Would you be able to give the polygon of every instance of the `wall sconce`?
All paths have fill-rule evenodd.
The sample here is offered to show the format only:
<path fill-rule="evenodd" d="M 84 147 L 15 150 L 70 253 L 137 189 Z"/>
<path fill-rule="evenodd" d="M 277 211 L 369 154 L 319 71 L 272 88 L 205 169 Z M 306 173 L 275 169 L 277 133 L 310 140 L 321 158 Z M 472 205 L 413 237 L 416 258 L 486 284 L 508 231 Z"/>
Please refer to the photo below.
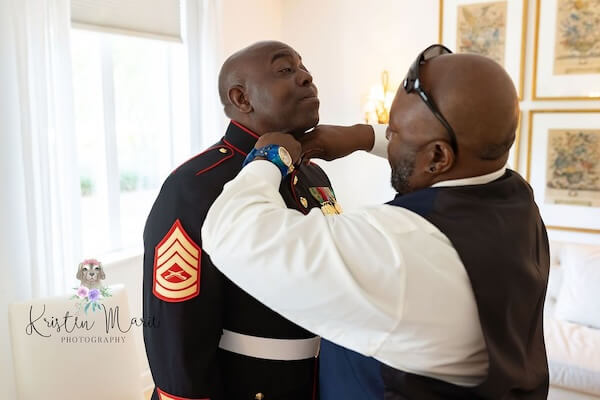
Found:
<path fill-rule="evenodd" d="M 384 70 L 381 76 L 381 84 L 372 86 L 369 93 L 364 109 L 366 122 L 372 124 L 387 124 L 389 121 L 389 111 L 395 95 L 395 91 L 390 90 L 389 85 L 389 75 L 388 71 Z"/>

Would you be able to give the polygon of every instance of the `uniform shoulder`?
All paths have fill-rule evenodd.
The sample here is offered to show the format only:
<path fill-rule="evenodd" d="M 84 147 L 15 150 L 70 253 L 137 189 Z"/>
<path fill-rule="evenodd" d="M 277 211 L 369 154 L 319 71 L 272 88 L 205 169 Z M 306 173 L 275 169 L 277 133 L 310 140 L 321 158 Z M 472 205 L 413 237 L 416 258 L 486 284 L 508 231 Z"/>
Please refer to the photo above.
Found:
<path fill-rule="evenodd" d="M 224 184 L 235 177 L 241 167 L 241 156 L 236 153 L 228 146 L 218 143 L 191 158 L 172 171 L 163 183 L 153 206 L 148 220 L 161 219 L 169 215 L 179 218 L 186 223 L 190 221 L 201 222 L 206 212 L 212 203 L 218 196 L 222 190 Z"/>
<path fill-rule="evenodd" d="M 173 170 L 171 176 L 175 177 L 180 176 L 200 176 L 220 166 L 223 166 L 236 155 L 235 151 L 224 143 L 218 143 L 189 159 Z"/>

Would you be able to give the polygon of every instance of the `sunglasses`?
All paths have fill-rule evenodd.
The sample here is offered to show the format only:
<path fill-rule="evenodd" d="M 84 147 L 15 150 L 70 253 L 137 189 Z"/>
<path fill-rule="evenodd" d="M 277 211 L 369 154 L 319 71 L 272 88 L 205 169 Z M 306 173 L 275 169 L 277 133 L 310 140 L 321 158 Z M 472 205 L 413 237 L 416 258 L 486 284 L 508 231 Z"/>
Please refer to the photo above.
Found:
<path fill-rule="evenodd" d="M 454 152 L 458 153 L 457 139 L 453 129 L 441 113 L 433 100 L 422 87 L 419 75 L 419 66 L 429 60 L 440 55 L 453 53 L 446 47 L 439 44 L 435 44 L 430 46 L 421 52 L 411 66 L 403 83 L 406 93 L 416 92 L 425 103 L 431 111 L 447 130 L 450 138 L 450 144 Z"/>

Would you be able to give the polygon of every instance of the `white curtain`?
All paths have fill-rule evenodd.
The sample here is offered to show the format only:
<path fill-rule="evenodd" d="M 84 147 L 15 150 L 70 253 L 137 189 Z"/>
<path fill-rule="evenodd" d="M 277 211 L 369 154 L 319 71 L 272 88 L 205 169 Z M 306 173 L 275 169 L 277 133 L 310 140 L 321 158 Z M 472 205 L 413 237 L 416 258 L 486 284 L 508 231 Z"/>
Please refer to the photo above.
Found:
<path fill-rule="evenodd" d="M 217 141 L 224 133 L 226 121 L 218 94 L 218 74 L 223 56 L 222 33 L 222 13 L 220 0 L 186 0 L 185 5 L 185 40 L 188 51 L 189 63 L 190 101 L 190 127 L 192 152 L 197 153 Z"/>
<path fill-rule="evenodd" d="M 69 42 L 70 16 L 70 0 L 0 0 L 0 254 L 0 266 L 3 277 L 0 281 L 0 384 L 4 398 L 15 398 L 11 354 L 8 337 L 7 304 L 11 302 L 64 293 L 74 281 L 80 246 L 78 229 L 80 212 L 76 160 Z"/>

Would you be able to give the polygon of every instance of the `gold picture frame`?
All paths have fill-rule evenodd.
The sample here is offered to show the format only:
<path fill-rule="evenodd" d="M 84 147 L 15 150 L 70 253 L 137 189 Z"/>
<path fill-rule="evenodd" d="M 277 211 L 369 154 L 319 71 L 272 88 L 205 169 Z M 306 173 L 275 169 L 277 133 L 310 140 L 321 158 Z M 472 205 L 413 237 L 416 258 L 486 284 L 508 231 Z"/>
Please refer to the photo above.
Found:
<path fill-rule="evenodd" d="M 544 2 L 547 17 L 541 22 L 542 8 L 541 0 L 536 0 L 534 43 L 532 91 L 532 100 L 562 100 L 573 101 L 596 100 L 600 99 L 600 73 L 592 75 L 598 75 L 598 90 L 594 91 L 589 91 L 587 95 L 581 95 L 577 94 L 569 95 L 544 95 L 538 94 L 539 86 L 552 87 L 547 83 L 541 86 L 538 81 L 540 75 L 545 76 L 548 80 L 554 78 L 556 82 L 563 81 L 561 85 L 571 91 L 573 87 L 585 87 L 585 90 L 589 90 L 589 82 L 585 82 L 580 76 L 567 75 L 568 78 L 560 79 L 560 75 L 550 74 L 550 79 L 547 72 L 540 74 L 538 69 L 542 66 L 547 69 L 549 64 L 556 68 L 554 65 L 556 59 L 546 60 L 549 61 L 540 65 L 540 34 L 541 24 L 543 23 L 547 26 L 552 18 L 560 16 L 559 11 L 554 9 L 558 7 L 560 0 L 550 0 Z M 545 36 L 544 41 L 544 45 L 545 55 L 551 54 L 553 58 L 557 58 L 555 54 L 556 50 L 557 21 L 554 19 L 552 24 L 554 30 L 552 35 Z M 554 49 L 548 50 L 548 46 Z"/>
<path fill-rule="evenodd" d="M 560 109 L 530 110 L 528 117 L 527 153 L 526 168 L 526 178 L 532 187 L 537 203 L 548 229 L 593 234 L 600 234 L 600 206 L 592 204 L 583 208 L 578 204 L 559 201 L 547 202 L 548 195 L 546 191 L 550 191 L 547 173 L 549 166 L 548 158 L 550 135 L 554 132 L 559 133 L 576 130 L 583 131 L 594 131 L 594 134 L 600 137 L 600 109 L 576 109 L 570 110 Z M 600 193 L 593 195 L 600 200 Z M 571 114 L 570 118 L 565 118 L 566 114 Z M 596 149 L 600 148 L 600 139 Z M 594 221 L 598 221 L 596 225 L 592 225 Z"/>
<path fill-rule="evenodd" d="M 445 12 L 445 6 L 461 5 L 474 6 L 480 6 L 486 3 L 506 3 L 508 8 L 509 3 L 512 10 L 520 11 L 521 16 L 517 21 L 511 20 L 510 22 L 513 27 L 515 23 L 520 24 L 520 33 L 514 41 L 518 41 L 518 43 L 510 43 L 512 47 L 518 46 L 519 50 L 517 54 L 520 58 L 517 62 L 511 61 L 512 68 L 505 68 L 515 83 L 519 96 L 519 100 L 523 100 L 524 96 L 525 72 L 525 57 L 527 32 L 528 0 L 475 0 L 471 1 L 459 0 L 439 0 L 438 40 L 440 44 L 444 44 L 448 46 L 453 50 L 457 47 L 454 43 L 444 43 L 444 28 L 449 25 L 450 21 L 444 21 L 448 16 L 449 13 Z M 507 55 L 515 54 L 505 49 Z M 454 24 L 458 25 L 458 21 L 452 21 Z M 508 30 L 508 22 L 505 30 Z M 514 14 L 510 12 L 510 17 Z M 510 29 L 511 32 L 515 29 Z"/>

